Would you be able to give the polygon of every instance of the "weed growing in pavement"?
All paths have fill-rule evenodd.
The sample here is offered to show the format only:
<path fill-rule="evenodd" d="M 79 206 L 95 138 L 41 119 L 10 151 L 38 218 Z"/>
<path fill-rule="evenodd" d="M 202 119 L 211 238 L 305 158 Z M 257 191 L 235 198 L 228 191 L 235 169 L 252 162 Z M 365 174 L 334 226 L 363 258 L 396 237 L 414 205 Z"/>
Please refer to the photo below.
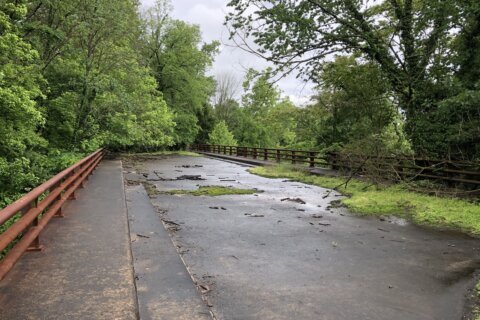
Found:
<path fill-rule="evenodd" d="M 195 190 L 172 190 L 165 193 L 172 194 L 187 194 L 197 196 L 212 196 L 233 195 L 246 195 L 255 194 L 261 192 L 261 191 L 254 189 L 243 189 L 231 187 L 219 186 L 202 186 Z"/>

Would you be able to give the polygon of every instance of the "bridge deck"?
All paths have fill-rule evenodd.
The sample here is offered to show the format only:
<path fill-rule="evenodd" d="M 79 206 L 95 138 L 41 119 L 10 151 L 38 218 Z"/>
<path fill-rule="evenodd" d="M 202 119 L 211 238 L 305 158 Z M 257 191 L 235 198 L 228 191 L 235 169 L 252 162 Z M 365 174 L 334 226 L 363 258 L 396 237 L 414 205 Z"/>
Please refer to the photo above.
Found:
<path fill-rule="evenodd" d="M 200 157 L 156 156 L 125 159 L 125 188 L 121 161 L 103 161 L 87 184 L 77 195 L 78 200 L 69 202 L 64 209 L 65 219 L 53 219 L 42 235 L 43 252 L 27 253 L 0 284 L 0 320 L 52 319 L 209 319 L 212 315 L 217 319 L 411 319 L 458 319 L 462 317 L 466 291 L 473 285 L 470 267 L 478 265 L 478 240 L 444 232 L 428 230 L 392 220 L 359 218 L 351 215 L 344 209 L 331 207 L 330 202 L 339 198 L 334 192 L 324 199 L 325 189 L 282 179 L 267 179 L 250 174 L 241 165 Z M 263 190 L 257 194 L 216 197 L 168 194 L 168 190 L 192 190 L 209 185 Z M 169 226 L 170 237 L 161 221 Z M 148 186 L 149 198 L 142 184 Z M 184 179 L 201 175 L 200 179 Z"/>
<path fill-rule="evenodd" d="M 122 174 L 120 161 L 103 161 L 87 183 L 85 188 L 77 193 L 77 201 L 68 202 L 64 208 L 65 218 L 52 220 L 40 238 L 45 247 L 43 252 L 26 253 L 7 276 L 0 284 L 0 319 L 137 319 L 135 290 L 132 269 L 126 208 Z"/>
<path fill-rule="evenodd" d="M 45 246 L 44 252 L 26 253 L 0 284 L 0 320 L 55 319 L 148 319 L 209 319 L 209 313 L 160 220 L 153 209 L 143 188 L 130 187 L 127 193 L 129 209 L 136 212 L 128 217 L 122 172 L 121 161 L 103 161 L 82 190 L 77 193 L 77 201 L 68 201 L 63 210 L 65 218 L 52 220 L 42 234 L 41 241 Z M 130 237 L 128 218 L 131 222 L 132 233 Z M 131 247 L 135 261 L 133 265 Z"/>

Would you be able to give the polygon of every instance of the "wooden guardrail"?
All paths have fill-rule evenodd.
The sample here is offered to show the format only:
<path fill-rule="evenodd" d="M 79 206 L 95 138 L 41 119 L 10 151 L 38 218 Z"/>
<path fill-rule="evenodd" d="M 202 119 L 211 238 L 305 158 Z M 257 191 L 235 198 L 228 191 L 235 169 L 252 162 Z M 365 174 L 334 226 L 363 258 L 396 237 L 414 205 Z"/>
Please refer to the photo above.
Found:
<path fill-rule="evenodd" d="M 480 162 L 426 159 L 422 158 L 408 157 L 377 156 L 340 153 L 331 153 L 323 154 L 317 151 L 265 148 L 200 144 L 192 146 L 192 150 L 214 153 L 278 162 L 287 161 L 293 164 L 306 164 L 311 167 L 329 167 L 336 170 L 350 172 L 354 171 L 358 174 L 375 175 L 384 179 L 400 181 L 405 179 L 416 180 L 424 179 L 442 181 L 448 185 L 468 189 L 480 189 Z"/>
<path fill-rule="evenodd" d="M 0 211 L 0 226 L 10 223 L 12 224 L 0 235 L 0 252 L 2 252 L 7 248 L 11 248 L 2 260 L 0 260 L 0 280 L 4 278 L 9 271 L 20 258 L 25 251 L 39 251 L 43 248 L 39 240 L 39 236 L 41 232 L 51 219 L 52 217 L 57 216 L 62 217 L 62 205 L 68 200 L 75 199 L 75 191 L 79 188 L 83 187 L 84 182 L 102 159 L 104 154 L 104 150 L 100 149 L 68 168 L 56 175 L 46 182 L 37 187 L 21 198 Z"/>
<path fill-rule="evenodd" d="M 329 158 L 316 151 L 309 151 L 286 149 L 265 148 L 247 147 L 234 146 L 212 145 L 198 144 L 200 145 L 193 145 L 192 150 L 222 154 L 249 158 L 267 161 L 275 161 L 279 162 L 284 161 L 288 161 L 294 164 L 300 164 L 304 163 L 309 165 L 310 167 L 321 166 L 329 166 Z"/>

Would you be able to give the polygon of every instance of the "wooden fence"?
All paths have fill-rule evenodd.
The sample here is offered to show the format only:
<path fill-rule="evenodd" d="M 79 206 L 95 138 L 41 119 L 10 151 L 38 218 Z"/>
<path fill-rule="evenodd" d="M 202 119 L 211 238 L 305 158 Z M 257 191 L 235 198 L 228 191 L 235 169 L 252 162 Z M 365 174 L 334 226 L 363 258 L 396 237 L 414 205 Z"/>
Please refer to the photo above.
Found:
<path fill-rule="evenodd" d="M 377 156 L 340 153 L 329 153 L 325 154 L 315 151 L 234 146 L 200 144 L 192 146 L 192 150 L 203 152 L 250 158 L 259 160 L 281 162 L 287 161 L 293 164 L 304 164 L 310 167 L 327 167 L 337 170 L 348 172 L 354 171 L 358 175 L 366 174 L 384 179 L 399 181 L 404 180 L 432 180 L 441 181 L 452 187 L 459 187 L 471 190 L 480 188 L 480 162 L 444 160 L 409 157 Z"/>

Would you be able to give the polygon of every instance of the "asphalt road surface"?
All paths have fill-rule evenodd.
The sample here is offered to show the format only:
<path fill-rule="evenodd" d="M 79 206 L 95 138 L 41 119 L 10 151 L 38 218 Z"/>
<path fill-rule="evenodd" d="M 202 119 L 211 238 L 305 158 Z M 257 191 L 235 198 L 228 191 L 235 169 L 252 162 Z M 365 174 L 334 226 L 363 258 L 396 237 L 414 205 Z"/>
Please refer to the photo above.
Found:
<path fill-rule="evenodd" d="M 394 218 L 363 218 L 352 215 L 344 208 L 331 208 L 331 202 L 340 199 L 340 195 L 333 192 L 327 197 L 327 189 L 281 179 L 267 179 L 248 173 L 246 166 L 202 157 L 166 156 L 139 158 L 124 164 L 125 177 L 130 184 L 146 183 L 160 191 L 176 189 L 194 190 L 200 186 L 216 185 L 259 189 L 254 195 L 205 196 L 154 194 L 150 200 L 169 229 L 171 237 L 191 276 L 201 292 L 214 318 L 231 320 L 264 319 L 307 319 L 324 320 L 361 319 L 418 320 L 422 319 L 449 320 L 462 318 L 466 291 L 472 284 L 470 265 L 479 257 L 479 241 L 456 234 L 423 229 Z M 203 180 L 176 180 L 181 175 L 200 175 Z"/>

